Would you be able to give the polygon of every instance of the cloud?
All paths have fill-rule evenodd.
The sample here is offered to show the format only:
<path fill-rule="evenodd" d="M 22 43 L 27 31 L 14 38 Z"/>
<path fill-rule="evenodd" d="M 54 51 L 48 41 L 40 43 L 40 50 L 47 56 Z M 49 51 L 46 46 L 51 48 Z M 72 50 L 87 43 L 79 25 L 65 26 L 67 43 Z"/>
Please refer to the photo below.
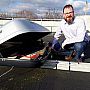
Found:
<path fill-rule="evenodd" d="M 86 2 L 83 0 L 70 0 L 66 1 L 66 4 L 72 4 L 74 8 L 76 13 L 79 14 L 84 14 L 85 12 L 85 6 Z M 90 9 L 90 3 L 88 3 L 88 13 Z"/>
<path fill-rule="evenodd" d="M 21 0 L 21 1 L 18 0 L 18 2 L 17 3 L 14 3 L 14 5 L 12 4 L 11 7 L 9 8 L 9 10 L 8 10 L 9 12 L 15 12 L 15 11 L 19 11 L 24 9 L 24 10 L 27 9 L 27 10 L 30 9 L 30 10 L 33 10 L 37 12 L 43 12 L 49 9 L 59 9 L 59 10 L 62 9 L 63 5 L 66 2 L 62 0 L 60 1 L 60 0 L 55 0 L 54 2 L 53 0 L 33 0 L 32 2 L 31 0 Z M 22 1 L 22 2 L 21 2 Z"/>
<path fill-rule="evenodd" d="M 66 1 L 66 4 L 73 4 L 75 2 L 73 0 L 70 0 Z"/>
<path fill-rule="evenodd" d="M 83 1 L 75 1 L 73 4 L 75 8 L 77 8 L 85 6 L 85 2 Z"/>

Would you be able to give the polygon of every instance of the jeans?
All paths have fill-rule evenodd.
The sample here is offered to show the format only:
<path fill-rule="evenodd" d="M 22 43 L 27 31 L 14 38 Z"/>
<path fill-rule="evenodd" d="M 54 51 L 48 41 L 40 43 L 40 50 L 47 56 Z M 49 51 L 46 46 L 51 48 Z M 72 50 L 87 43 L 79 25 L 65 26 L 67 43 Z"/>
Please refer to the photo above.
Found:
<path fill-rule="evenodd" d="M 81 58 L 81 54 L 85 52 L 87 44 L 87 42 L 85 41 L 81 42 L 78 42 L 74 44 L 74 50 L 76 51 L 76 55 L 74 59 L 77 60 Z"/>
<path fill-rule="evenodd" d="M 85 49 L 86 49 L 87 43 L 86 41 L 81 41 L 83 42 L 78 42 L 70 44 L 65 45 L 64 49 L 65 47 L 65 50 L 70 51 L 70 49 L 77 51 L 76 52 L 76 57 L 75 55 L 74 59 L 77 60 L 81 58 L 81 54 L 84 53 Z M 61 43 L 57 42 L 54 46 L 54 48 L 56 51 L 61 49 Z"/>

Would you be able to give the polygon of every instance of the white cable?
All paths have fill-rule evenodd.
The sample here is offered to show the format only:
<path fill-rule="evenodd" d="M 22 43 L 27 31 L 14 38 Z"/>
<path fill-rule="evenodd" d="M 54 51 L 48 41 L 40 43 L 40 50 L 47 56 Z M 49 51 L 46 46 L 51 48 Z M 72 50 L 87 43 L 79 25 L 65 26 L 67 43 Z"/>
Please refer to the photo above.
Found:
<path fill-rule="evenodd" d="M 9 70 L 4 73 L 0 75 L 0 78 L 10 72 L 14 67 L 13 65 Z"/>

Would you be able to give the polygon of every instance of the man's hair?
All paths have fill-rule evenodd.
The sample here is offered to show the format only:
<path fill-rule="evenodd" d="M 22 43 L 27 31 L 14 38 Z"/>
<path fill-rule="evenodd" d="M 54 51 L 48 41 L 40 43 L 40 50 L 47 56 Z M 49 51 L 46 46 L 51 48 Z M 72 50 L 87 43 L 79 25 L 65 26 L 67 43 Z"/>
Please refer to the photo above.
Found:
<path fill-rule="evenodd" d="M 70 4 L 66 4 L 68 5 L 65 5 L 63 9 L 63 14 L 64 12 L 65 7 L 66 8 L 70 8 L 71 7 L 74 12 L 74 9 L 72 5 Z"/>

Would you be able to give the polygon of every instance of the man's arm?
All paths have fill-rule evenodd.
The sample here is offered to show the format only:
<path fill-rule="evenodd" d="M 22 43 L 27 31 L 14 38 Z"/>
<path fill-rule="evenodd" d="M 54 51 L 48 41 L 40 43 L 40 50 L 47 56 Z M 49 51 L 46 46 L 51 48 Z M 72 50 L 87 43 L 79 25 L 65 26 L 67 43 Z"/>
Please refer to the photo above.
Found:
<path fill-rule="evenodd" d="M 62 33 L 61 29 L 59 28 L 61 27 L 59 27 L 54 36 L 52 43 L 52 47 L 54 47 L 55 44 L 58 43 L 58 40 Z"/>

